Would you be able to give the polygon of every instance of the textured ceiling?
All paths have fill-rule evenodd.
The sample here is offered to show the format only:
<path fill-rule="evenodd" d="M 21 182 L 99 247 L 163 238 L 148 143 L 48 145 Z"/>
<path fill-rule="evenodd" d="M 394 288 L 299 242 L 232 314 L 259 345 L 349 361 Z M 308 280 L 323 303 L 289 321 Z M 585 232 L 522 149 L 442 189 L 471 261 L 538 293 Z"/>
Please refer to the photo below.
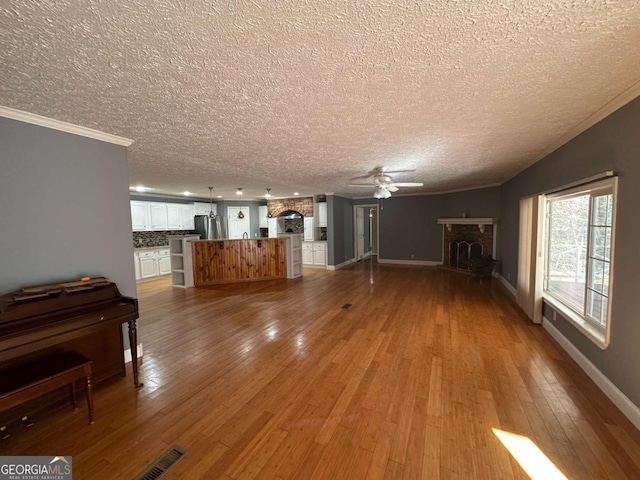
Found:
<path fill-rule="evenodd" d="M 215 193 L 231 197 L 239 185 L 251 196 L 261 195 L 268 186 L 277 196 L 331 192 L 360 196 L 369 192 L 347 187 L 348 180 L 381 165 L 393 169 L 417 168 L 417 172 L 395 176 L 396 181 L 424 181 L 424 192 L 470 188 L 504 181 L 536 159 L 581 122 L 640 80 L 640 5 L 634 0 L 405 1 L 375 0 L 357 2 L 304 0 L 286 1 L 86 0 L 5 1 L 0 5 L 0 104 L 133 139 L 129 152 L 131 184 L 142 183 L 166 194 L 190 190 L 206 198 L 208 184 L 216 187 Z"/>

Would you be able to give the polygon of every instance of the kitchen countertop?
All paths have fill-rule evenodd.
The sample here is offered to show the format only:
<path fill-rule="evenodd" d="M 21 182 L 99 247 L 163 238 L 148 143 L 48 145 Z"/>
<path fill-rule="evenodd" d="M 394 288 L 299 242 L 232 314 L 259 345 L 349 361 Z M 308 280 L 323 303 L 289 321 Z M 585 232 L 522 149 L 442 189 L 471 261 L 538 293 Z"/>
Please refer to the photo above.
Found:
<path fill-rule="evenodd" d="M 151 247 L 135 247 L 134 245 L 134 251 L 138 251 L 153 250 L 160 248 L 169 248 L 169 247 L 168 243 L 167 245 L 162 245 Z"/>

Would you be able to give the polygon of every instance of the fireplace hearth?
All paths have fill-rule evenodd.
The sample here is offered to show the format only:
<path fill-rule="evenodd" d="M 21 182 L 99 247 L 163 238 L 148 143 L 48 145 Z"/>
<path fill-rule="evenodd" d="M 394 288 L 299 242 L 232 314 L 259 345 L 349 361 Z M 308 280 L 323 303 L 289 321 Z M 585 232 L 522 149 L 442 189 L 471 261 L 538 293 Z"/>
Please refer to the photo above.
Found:
<path fill-rule="evenodd" d="M 443 225 L 443 234 L 442 253 L 443 265 L 453 269 L 467 272 L 471 271 L 473 261 L 482 259 L 488 256 L 494 257 L 497 225 L 497 220 L 492 218 L 439 218 L 438 223 Z"/>

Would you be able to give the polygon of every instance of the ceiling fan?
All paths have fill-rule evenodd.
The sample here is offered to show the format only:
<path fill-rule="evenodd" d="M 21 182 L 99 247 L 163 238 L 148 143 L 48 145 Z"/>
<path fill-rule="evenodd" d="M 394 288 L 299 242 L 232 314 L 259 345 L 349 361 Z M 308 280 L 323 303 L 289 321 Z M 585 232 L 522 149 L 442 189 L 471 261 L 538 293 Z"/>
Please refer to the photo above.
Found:
<path fill-rule="evenodd" d="M 374 198 L 381 199 L 389 198 L 391 194 L 397 192 L 400 187 L 420 187 L 424 185 L 422 182 L 394 182 L 390 176 L 390 174 L 414 172 L 416 170 L 404 170 L 386 171 L 384 167 L 375 167 L 369 174 L 362 176 L 353 178 L 353 180 L 372 178 L 372 183 L 352 183 L 347 186 L 352 187 L 361 187 L 374 188 Z"/>

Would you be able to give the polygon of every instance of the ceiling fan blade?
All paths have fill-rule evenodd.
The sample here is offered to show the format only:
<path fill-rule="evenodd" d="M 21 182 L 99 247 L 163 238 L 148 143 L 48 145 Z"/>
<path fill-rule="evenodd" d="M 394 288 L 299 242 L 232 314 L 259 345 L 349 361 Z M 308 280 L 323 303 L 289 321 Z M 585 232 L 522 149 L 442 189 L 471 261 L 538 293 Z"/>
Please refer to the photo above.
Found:
<path fill-rule="evenodd" d="M 415 172 L 417 170 L 413 169 L 409 169 L 411 170 L 383 170 L 383 172 L 386 176 L 386 174 L 405 173 Z"/>
<path fill-rule="evenodd" d="M 375 185 L 370 183 L 354 183 L 347 186 L 352 187 L 364 187 L 371 188 L 375 187 Z"/>
<path fill-rule="evenodd" d="M 393 182 L 391 185 L 398 187 L 421 187 L 425 185 L 421 182 Z"/>
<path fill-rule="evenodd" d="M 368 175 L 364 175 L 351 178 L 348 180 L 362 180 L 370 178 L 375 175 L 371 174 L 366 174 Z"/>
<path fill-rule="evenodd" d="M 391 192 L 396 192 L 400 189 L 398 187 L 393 184 L 391 184 L 387 186 L 386 189 Z"/>

